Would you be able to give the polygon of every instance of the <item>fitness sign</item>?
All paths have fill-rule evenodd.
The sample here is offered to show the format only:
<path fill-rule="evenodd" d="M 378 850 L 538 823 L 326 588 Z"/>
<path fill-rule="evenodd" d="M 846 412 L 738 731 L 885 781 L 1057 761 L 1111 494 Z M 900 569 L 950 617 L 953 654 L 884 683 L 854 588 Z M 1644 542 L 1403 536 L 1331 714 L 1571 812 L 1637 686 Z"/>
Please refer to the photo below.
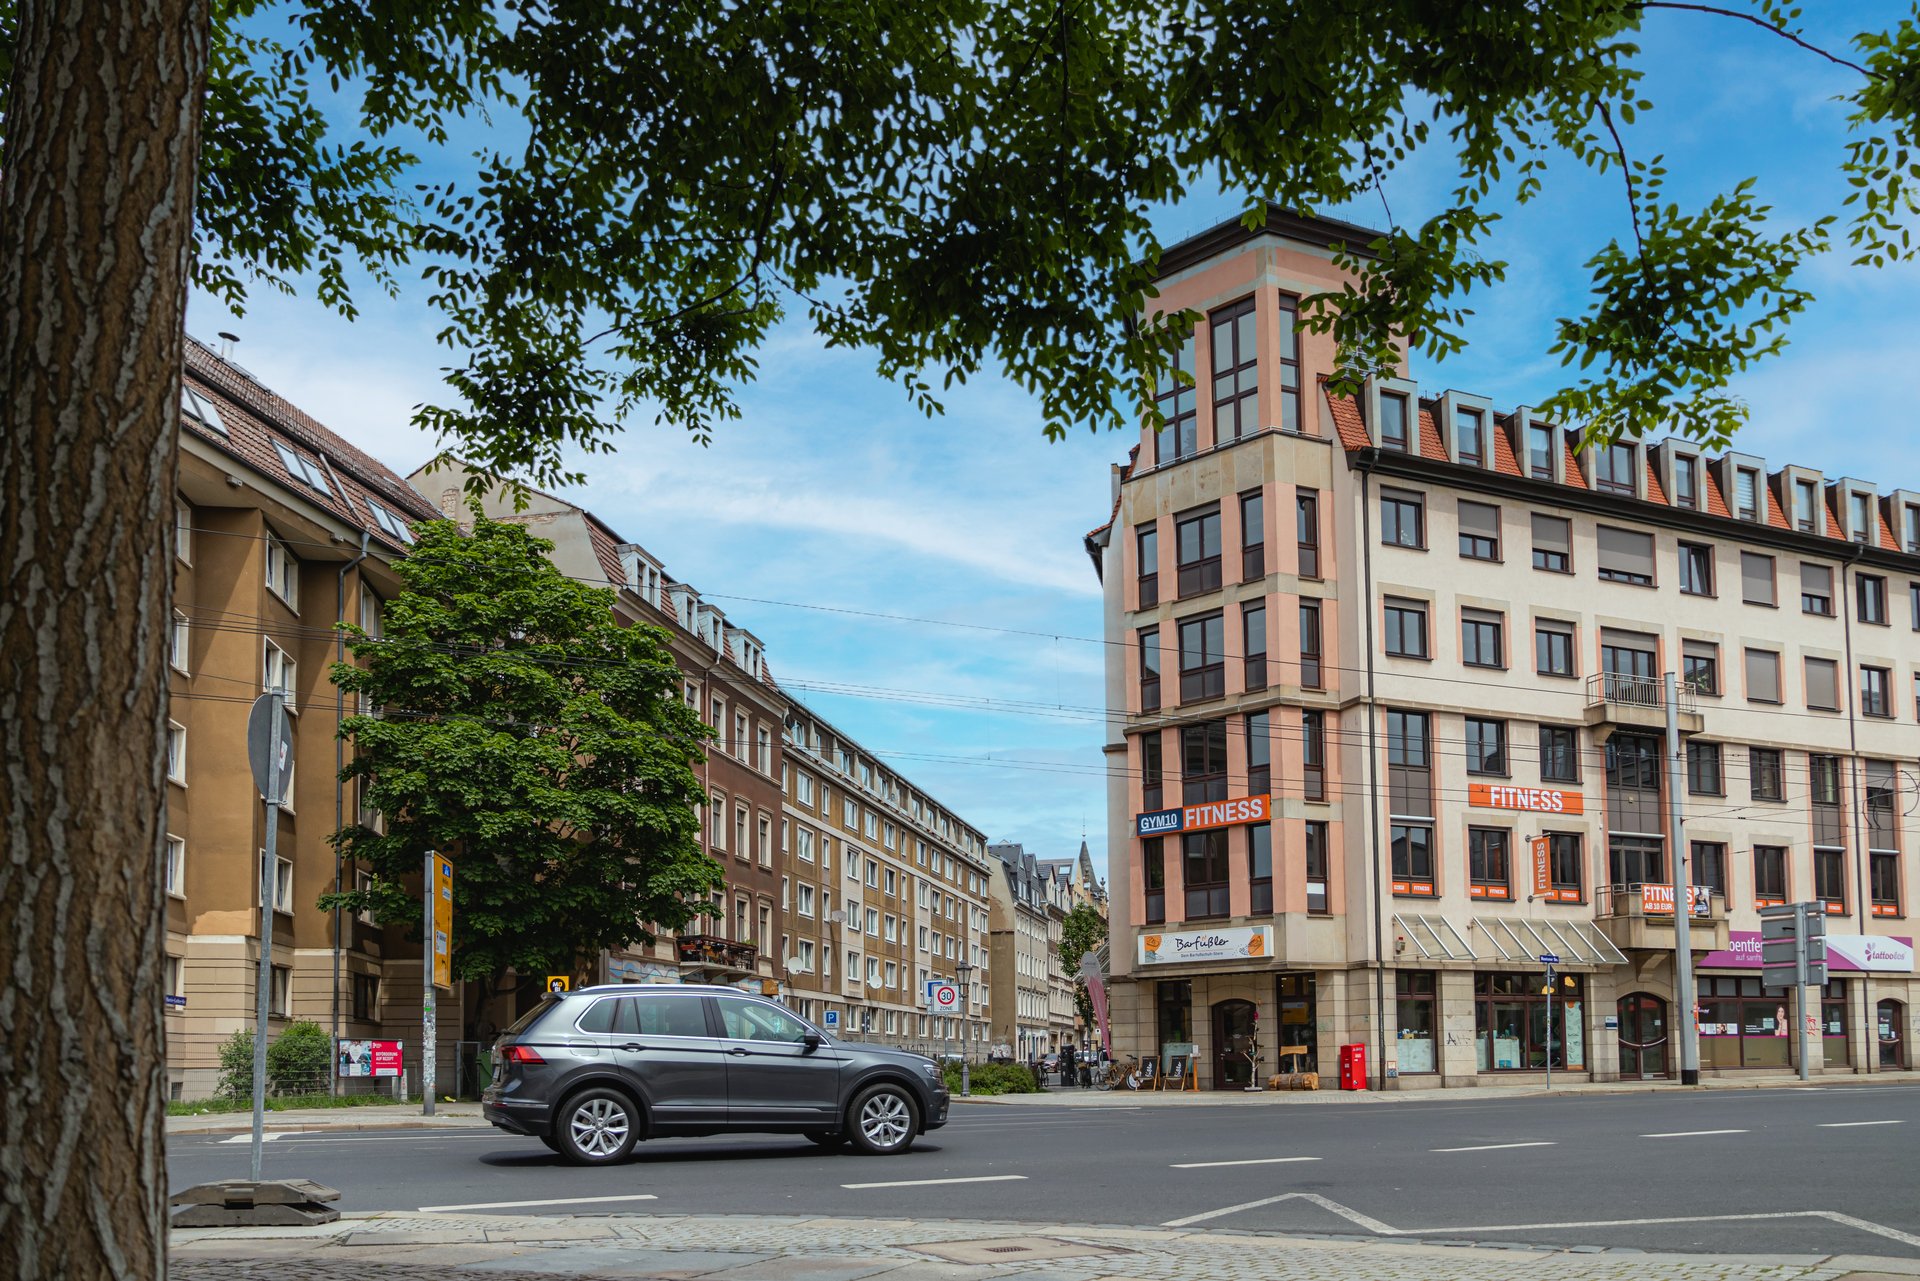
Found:
<path fill-rule="evenodd" d="M 1177 808 L 1141 813 L 1136 816 L 1136 834 L 1141 837 L 1173 835 L 1228 826 L 1268 822 L 1270 817 L 1270 796 L 1265 794 L 1219 801 L 1198 803 Z"/>

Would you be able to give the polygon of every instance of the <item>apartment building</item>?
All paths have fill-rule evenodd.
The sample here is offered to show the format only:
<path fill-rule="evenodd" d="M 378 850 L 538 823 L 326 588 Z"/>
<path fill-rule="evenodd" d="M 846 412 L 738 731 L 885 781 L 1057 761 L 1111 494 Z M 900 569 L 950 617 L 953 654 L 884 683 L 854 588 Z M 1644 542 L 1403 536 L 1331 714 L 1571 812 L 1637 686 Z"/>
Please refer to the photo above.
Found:
<path fill-rule="evenodd" d="M 1474 395 L 1383 378 L 1353 399 L 1328 394 L 1332 340 L 1298 330 L 1299 299 L 1342 283 L 1332 247 L 1367 243 L 1373 232 L 1276 210 L 1258 233 L 1230 223 L 1167 250 L 1157 305 L 1203 316 L 1159 405 L 1165 418 L 1115 471 L 1112 513 L 1087 541 L 1105 590 L 1112 775 L 1111 1001 L 1119 1050 L 1194 1053 L 1204 1084 L 1236 1088 L 1283 1058 L 1333 1072 L 1339 1044 L 1364 1044 L 1376 1088 L 1526 1081 L 1547 1069 L 1597 1080 L 1674 1075 L 1674 852 L 1687 858 L 1701 1066 L 1707 1074 L 1788 1068 L 1788 1002 L 1759 985 L 1759 907 L 1817 899 L 1829 914 L 1831 982 L 1819 1004 L 1814 1070 L 1867 1073 L 1909 1065 L 1913 1040 L 1912 846 L 1920 714 L 1920 492 L 1672 439 L 1583 448 L 1578 432 Z M 1664 735 L 1670 708 L 1685 742 L 1678 789 L 1669 785 Z M 1542 955 L 1561 958 L 1551 998 L 1543 990 Z"/>
<path fill-rule="evenodd" d="M 246 728 L 251 702 L 270 687 L 284 691 L 294 743 L 294 786 L 279 810 L 270 909 L 274 914 L 269 1005 L 272 1035 L 293 1018 L 316 1020 L 339 1037 L 400 1039 L 417 1048 L 421 973 L 418 946 L 365 920 L 319 910 L 319 895 L 354 883 L 327 840 L 355 801 L 336 780 L 343 750 L 335 731 L 347 708 L 328 678 L 328 665 L 343 655 L 335 623 L 351 621 L 378 633 L 382 603 L 401 588 L 393 567 L 411 540 L 410 523 L 438 515 L 405 481 L 261 384 L 241 366 L 191 338 L 187 344 L 181 409 L 174 606 L 168 655 L 169 727 L 165 832 L 167 1071 L 172 1098 L 204 1098 L 217 1090 L 219 1042 L 254 1023 L 262 914 L 266 809 L 246 762 Z"/>
<path fill-rule="evenodd" d="M 988 992 L 994 965 L 988 950 L 987 885 L 989 873 L 984 836 L 813 710 L 794 701 L 784 728 L 781 902 L 787 924 L 783 953 L 788 996 L 802 1015 L 850 1038 L 934 1051 L 944 1048 L 980 1055 L 996 1007 Z M 926 994 L 929 981 L 959 982 L 964 972 L 962 1014 L 930 1015 Z"/>
<path fill-rule="evenodd" d="M 991 881 L 991 924 L 995 1011 L 992 1039 L 1019 1060 L 1063 1048 L 1074 1041 L 1072 985 L 1063 973 L 1058 955 L 1063 922 L 1068 905 L 1067 880 L 1057 876 L 1020 843 L 1002 842 L 987 847 L 997 866 Z"/>
<path fill-rule="evenodd" d="M 698 771 L 710 799 L 701 816 L 706 849 L 726 873 L 725 887 L 712 893 L 715 912 L 688 931 L 604 955 L 590 979 L 604 982 L 715 982 L 775 993 L 783 975 L 779 941 L 787 929 L 777 837 L 783 807 L 781 734 L 791 703 L 772 678 L 761 639 L 735 623 L 692 586 L 669 575 L 660 559 L 575 503 L 532 490 L 521 508 L 503 487 L 486 489 L 482 507 L 489 520 L 519 523 L 555 545 L 551 557 L 561 571 L 580 581 L 616 590 L 615 617 L 625 625 L 649 625 L 662 631 L 682 680 L 684 697 L 716 734 Z M 463 519 L 468 468 L 457 463 L 414 473 L 410 480 L 451 519 Z"/>

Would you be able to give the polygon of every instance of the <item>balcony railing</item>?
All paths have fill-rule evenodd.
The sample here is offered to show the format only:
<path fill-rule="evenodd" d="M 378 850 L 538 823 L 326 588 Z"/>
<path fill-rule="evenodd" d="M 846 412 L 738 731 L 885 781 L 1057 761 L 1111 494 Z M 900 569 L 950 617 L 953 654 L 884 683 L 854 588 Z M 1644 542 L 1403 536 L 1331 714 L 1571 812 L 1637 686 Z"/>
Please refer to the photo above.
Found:
<path fill-rule="evenodd" d="M 757 970 L 758 951 L 754 945 L 730 940 L 714 935 L 682 935 L 676 941 L 678 958 L 681 966 L 740 971 L 751 974 Z"/>
<path fill-rule="evenodd" d="M 1632 917 L 1671 924 L 1674 918 L 1671 883 L 1601 885 L 1596 892 L 1596 915 L 1603 918 Z M 1690 888 L 1694 897 L 1694 909 L 1689 918 L 1696 921 L 1725 919 L 1727 899 L 1717 888 L 1697 885 Z"/>
<path fill-rule="evenodd" d="M 1587 678 L 1588 706 L 1607 704 L 1648 709 L 1664 710 L 1666 701 L 1664 677 L 1608 673 L 1597 673 Z M 1679 680 L 1676 684 L 1676 710 L 1684 714 L 1696 712 L 1695 692 L 1691 683 Z"/>

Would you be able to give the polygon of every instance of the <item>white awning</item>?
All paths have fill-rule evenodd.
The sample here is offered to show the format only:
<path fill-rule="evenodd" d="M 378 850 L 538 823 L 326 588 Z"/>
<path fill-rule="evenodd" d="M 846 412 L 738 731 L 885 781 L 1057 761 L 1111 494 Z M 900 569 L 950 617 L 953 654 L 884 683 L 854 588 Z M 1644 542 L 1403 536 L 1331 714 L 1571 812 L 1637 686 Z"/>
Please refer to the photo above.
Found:
<path fill-rule="evenodd" d="M 1538 963 L 1542 955 L 1556 955 L 1566 965 L 1600 966 L 1625 964 L 1627 957 L 1590 922 L 1531 920 L 1525 918 L 1481 916 L 1475 922 L 1501 958 L 1510 961 Z"/>
<path fill-rule="evenodd" d="M 1475 960 L 1475 954 L 1465 938 L 1443 917 L 1408 913 L 1394 915 L 1393 921 L 1400 934 L 1424 959 L 1443 960 Z"/>

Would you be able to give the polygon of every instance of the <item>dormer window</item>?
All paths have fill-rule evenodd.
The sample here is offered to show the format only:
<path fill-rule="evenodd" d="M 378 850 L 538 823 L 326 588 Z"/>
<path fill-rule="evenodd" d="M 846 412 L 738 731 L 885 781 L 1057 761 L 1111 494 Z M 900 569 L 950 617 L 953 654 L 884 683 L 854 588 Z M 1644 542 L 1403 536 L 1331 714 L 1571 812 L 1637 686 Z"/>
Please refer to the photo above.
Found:
<path fill-rule="evenodd" d="M 1407 398 L 1400 394 L 1382 392 L 1379 397 L 1380 443 L 1382 447 L 1400 452 L 1410 452 L 1408 408 Z"/>
<path fill-rule="evenodd" d="M 320 464 L 299 454 L 283 443 L 275 440 L 274 448 L 292 478 L 299 480 L 316 490 L 331 496 L 332 490 L 325 473 Z"/>
<path fill-rule="evenodd" d="M 1742 521 L 1756 522 L 1760 521 L 1759 492 L 1760 484 L 1758 470 L 1743 467 L 1736 470 L 1736 517 Z"/>
<path fill-rule="evenodd" d="M 1872 540 L 1872 501 L 1870 495 L 1855 491 L 1849 494 L 1849 537 L 1856 543 L 1870 544 Z"/>
<path fill-rule="evenodd" d="M 1456 462 L 1484 468 L 1486 460 L 1484 415 L 1480 409 L 1460 408 L 1455 413 L 1456 433 Z"/>
<path fill-rule="evenodd" d="M 1554 430 L 1551 425 L 1535 423 L 1528 427 L 1527 438 L 1528 474 L 1533 478 L 1550 481 L 1555 479 L 1553 452 L 1553 438 Z"/>
<path fill-rule="evenodd" d="M 376 522 L 384 532 L 404 545 L 412 545 L 413 539 L 411 530 L 407 523 L 396 514 L 370 497 L 366 497 L 365 501 Z"/>
<path fill-rule="evenodd" d="M 1699 509 L 1698 460 L 1688 456 L 1675 457 L 1673 469 L 1674 505 L 1682 508 Z"/>
<path fill-rule="evenodd" d="M 1636 495 L 1635 473 L 1637 458 L 1637 448 L 1630 442 L 1617 442 L 1602 447 L 1598 454 L 1596 472 L 1596 487 L 1603 492 L 1631 497 Z"/>
<path fill-rule="evenodd" d="M 1908 504 L 1905 509 L 1905 538 L 1906 550 L 1911 553 L 1920 554 L 1920 504 Z M 1916 626 L 1920 626 L 1920 616 L 1916 616 Z"/>
<path fill-rule="evenodd" d="M 1814 481 L 1801 479 L 1794 483 L 1794 522 L 1797 529 L 1804 532 L 1817 532 L 1818 491 Z"/>
<path fill-rule="evenodd" d="M 181 407 L 182 413 L 221 435 L 229 434 L 223 420 L 211 399 L 190 388 L 183 385 L 181 393 Z"/>

